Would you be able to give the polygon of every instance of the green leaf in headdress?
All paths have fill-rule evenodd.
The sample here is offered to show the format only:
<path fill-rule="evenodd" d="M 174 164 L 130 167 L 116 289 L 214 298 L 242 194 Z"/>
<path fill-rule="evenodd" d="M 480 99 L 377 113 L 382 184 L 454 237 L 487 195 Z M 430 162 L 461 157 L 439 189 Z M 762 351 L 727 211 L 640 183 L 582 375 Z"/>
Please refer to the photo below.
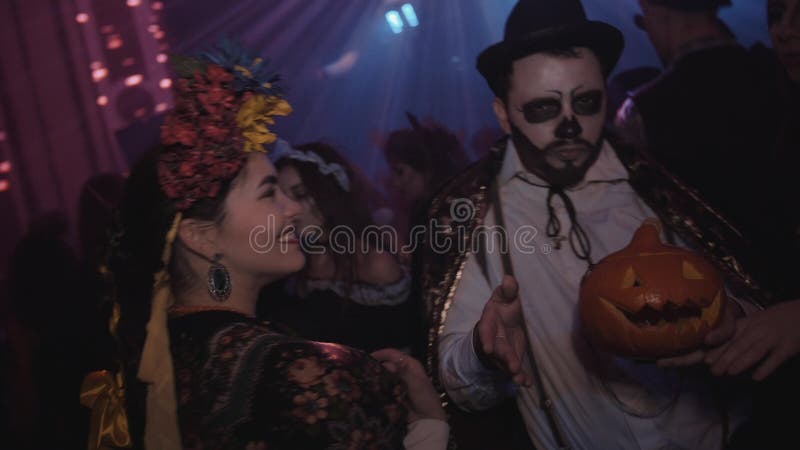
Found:
<path fill-rule="evenodd" d="M 196 58 L 175 54 L 170 54 L 169 58 L 170 64 L 178 77 L 185 78 L 191 78 L 197 72 L 205 72 L 208 62 Z"/>

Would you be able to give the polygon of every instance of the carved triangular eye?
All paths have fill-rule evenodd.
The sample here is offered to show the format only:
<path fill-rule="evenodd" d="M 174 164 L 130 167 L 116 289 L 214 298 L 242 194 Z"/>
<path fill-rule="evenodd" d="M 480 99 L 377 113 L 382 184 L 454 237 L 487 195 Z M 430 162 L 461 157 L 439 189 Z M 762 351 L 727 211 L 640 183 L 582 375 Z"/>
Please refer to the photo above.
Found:
<path fill-rule="evenodd" d="M 642 285 L 632 267 L 629 267 L 625 272 L 621 285 L 621 289 L 626 289 L 635 287 L 639 287 Z"/>
<path fill-rule="evenodd" d="M 695 280 L 703 280 L 704 276 L 700 272 L 692 263 L 687 261 L 683 261 L 682 268 L 683 275 L 684 279 Z"/>

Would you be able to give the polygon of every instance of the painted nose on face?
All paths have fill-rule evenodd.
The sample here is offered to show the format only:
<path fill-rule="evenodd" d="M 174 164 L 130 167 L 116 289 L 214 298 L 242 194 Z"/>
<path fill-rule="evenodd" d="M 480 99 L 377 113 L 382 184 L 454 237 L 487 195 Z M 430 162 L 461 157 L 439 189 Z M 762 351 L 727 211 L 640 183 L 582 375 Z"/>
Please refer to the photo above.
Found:
<path fill-rule="evenodd" d="M 569 118 L 565 117 L 557 127 L 555 131 L 555 136 L 560 139 L 573 139 L 579 137 L 582 133 L 582 128 L 576 117 L 573 116 Z"/>

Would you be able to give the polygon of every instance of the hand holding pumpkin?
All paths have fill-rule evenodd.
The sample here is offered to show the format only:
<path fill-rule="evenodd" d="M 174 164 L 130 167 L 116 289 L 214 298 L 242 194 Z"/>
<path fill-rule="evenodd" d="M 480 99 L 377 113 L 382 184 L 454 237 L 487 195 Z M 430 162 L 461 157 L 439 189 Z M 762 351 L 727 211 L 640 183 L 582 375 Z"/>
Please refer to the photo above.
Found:
<path fill-rule="evenodd" d="M 800 299 L 779 304 L 737 320 L 733 337 L 726 345 L 707 353 L 705 360 L 714 375 L 737 375 L 758 365 L 752 376 L 755 381 L 763 380 L 788 359 L 800 353 L 800 328 L 798 324 L 800 317 Z"/>
<path fill-rule="evenodd" d="M 474 329 L 473 343 L 474 348 L 480 359 L 489 365 L 504 371 L 519 385 L 530 386 L 532 382 L 532 377 L 527 367 L 523 366 L 523 359 L 529 345 L 527 341 L 521 303 L 518 293 L 518 284 L 512 276 L 505 276 L 501 285 L 496 288 L 485 306 L 481 317 Z"/>
<path fill-rule="evenodd" d="M 723 307 L 720 320 L 716 327 L 707 334 L 704 339 L 705 347 L 694 351 L 685 355 L 668 358 L 658 359 L 657 364 L 662 367 L 676 367 L 689 366 L 703 363 L 711 352 L 716 352 L 723 348 L 734 336 L 737 320 L 743 314 L 738 314 L 735 310 L 739 308 L 732 302 L 727 302 Z"/>
<path fill-rule="evenodd" d="M 702 362 L 702 353 L 692 353 L 702 347 L 708 334 L 722 321 L 725 311 L 729 311 L 723 282 L 713 266 L 700 256 L 688 250 L 662 243 L 660 238 L 661 228 L 657 220 L 646 220 L 635 233 L 629 245 L 598 262 L 584 277 L 581 284 L 579 308 L 582 328 L 592 343 L 600 349 L 618 356 L 648 360 L 685 356 L 665 362 L 671 365 Z M 718 338 L 723 342 L 731 333 L 732 322 L 726 325 L 727 335 L 720 329 Z"/>

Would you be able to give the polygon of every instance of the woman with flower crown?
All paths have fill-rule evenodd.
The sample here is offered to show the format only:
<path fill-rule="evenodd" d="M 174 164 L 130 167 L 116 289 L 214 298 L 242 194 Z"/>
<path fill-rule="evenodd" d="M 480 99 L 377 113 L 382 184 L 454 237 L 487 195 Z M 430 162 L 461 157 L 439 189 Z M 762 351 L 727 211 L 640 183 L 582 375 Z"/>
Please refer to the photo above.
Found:
<path fill-rule="evenodd" d="M 305 261 L 291 226 L 301 208 L 280 190 L 274 167 L 263 152 L 277 137 L 268 130 L 275 116 L 287 115 L 291 111 L 261 59 L 251 59 L 227 42 L 217 48 L 195 58 L 173 57 L 176 72 L 175 107 L 162 126 L 162 146 L 146 154 L 133 169 L 124 193 L 121 211 L 124 232 L 112 263 L 121 310 L 120 334 L 130 361 L 126 379 L 101 376 L 87 378 L 81 400 L 94 407 L 91 443 L 97 448 L 132 445 L 150 449 L 348 449 L 445 448 L 447 427 L 438 397 L 418 362 L 395 350 L 381 350 L 371 356 L 343 346 L 288 338 L 255 319 L 256 301 L 260 288 L 301 269 Z M 122 385 L 126 385 L 126 408 L 118 408 Z M 126 427 L 125 412 L 130 421 L 130 436 Z"/>

